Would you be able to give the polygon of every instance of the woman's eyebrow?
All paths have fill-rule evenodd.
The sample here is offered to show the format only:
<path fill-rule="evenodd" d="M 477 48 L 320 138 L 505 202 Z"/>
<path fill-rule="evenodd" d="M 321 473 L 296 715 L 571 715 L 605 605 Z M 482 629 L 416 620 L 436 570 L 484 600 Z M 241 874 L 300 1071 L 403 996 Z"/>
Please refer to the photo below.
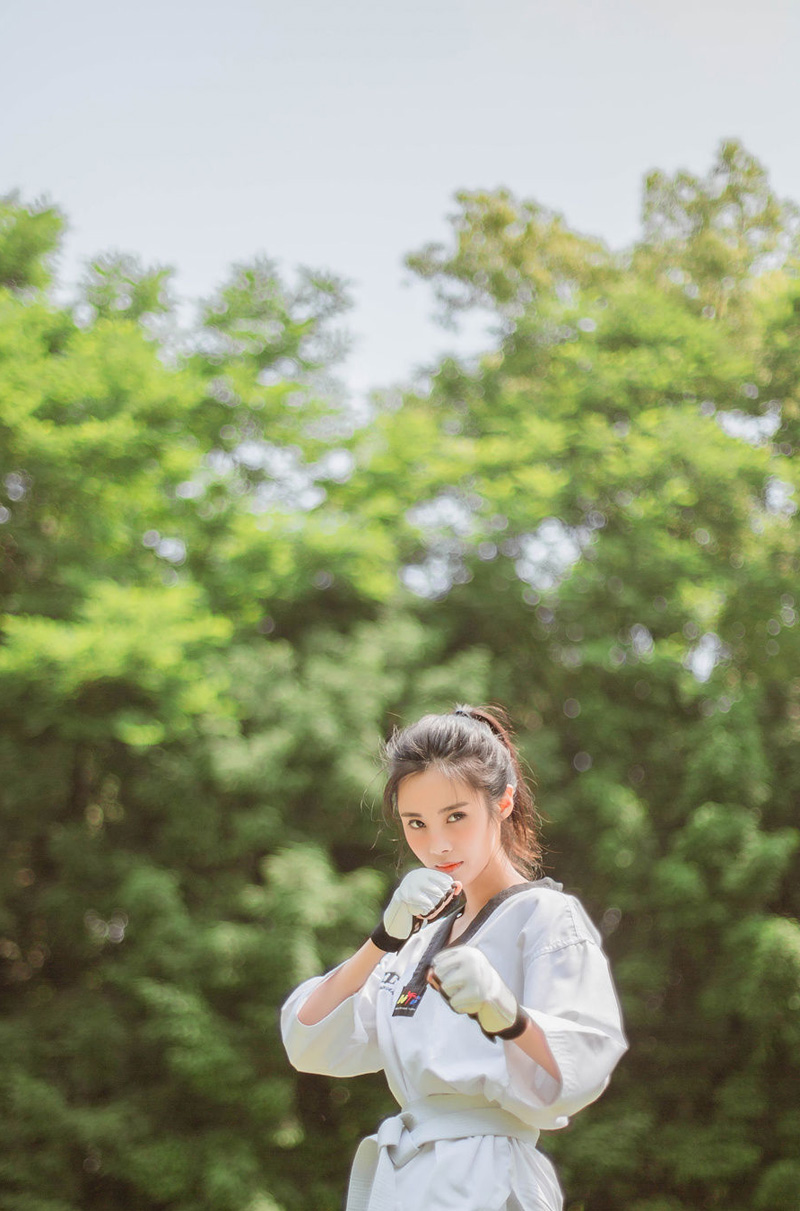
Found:
<path fill-rule="evenodd" d="M 453 804 L 440 808 L 437 814 L 441 814 L 468 805 L 466 801 L 460 801 Z M 410 817 L 421 818 L 420 813 L 414 812 L 403 812 L 399 813 L 401 817 Z"/>

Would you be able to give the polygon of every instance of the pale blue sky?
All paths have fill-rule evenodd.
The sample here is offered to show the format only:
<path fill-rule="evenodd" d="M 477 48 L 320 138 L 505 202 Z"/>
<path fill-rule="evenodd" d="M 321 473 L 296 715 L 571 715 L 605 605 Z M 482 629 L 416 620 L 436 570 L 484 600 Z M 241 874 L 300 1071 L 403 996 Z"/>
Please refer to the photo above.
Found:
<path fill-rule="evenodd" d="M 61 270 L 71 280 L 91 254 L 118 248 L 178 268 L 177 289 L 188 299 L 208 293 L 233 261 L 266 252 L 288 270 L 297 263 L 326 267 L 352 280 L 357 305 L 350 322 L 357 342 L 343 373 L 356 392 L 402 379 L 456 342 L 433 323 L 430 288 L 409 282 L 402 255 L 444 235 L 455 189 L 504 186 L 564 213 L 570 225 L 620 246 L 636 237 L 642 177 L 649 168 L 706 170 L 721 137 L 738 137 L 765 163 L 780 194 L 800 200 L 799 93 L 800 1 L 791 0 L 406 0 L 402 5 L 368 0 L 279 4 L 271 0 L 228 0 L 227 5 L 149 0 L 123 6 L 97 0 L 1 0 L 0 17 L 2 128 L 0 132 L 0 194 L 18 187 L 27 200 L 45 194 L 65 210 L 71 223 Z"/>

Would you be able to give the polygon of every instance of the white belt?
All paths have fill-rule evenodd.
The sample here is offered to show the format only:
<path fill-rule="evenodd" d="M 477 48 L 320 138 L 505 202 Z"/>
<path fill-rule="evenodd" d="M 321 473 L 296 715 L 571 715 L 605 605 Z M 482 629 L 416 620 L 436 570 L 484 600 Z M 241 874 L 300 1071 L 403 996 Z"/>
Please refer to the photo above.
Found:
<path fill-rule="evenodd" d="M 395 1173 L 417 1154 L 423 1146 L 438 1140 L 450 1140 L 486 1135 L 511 1137 L 535 1146 L 540 1132 L 502 1109 L 489 1106 L 484 1099 L 458 1095 L 443 1094 L 431 1096 L 406 1106 L 400 1113 L 382 1122 L 377 1133 L 362 1140 L 357 1150 L 351 1172 L 346 1211 L 396 1211 Z"/>

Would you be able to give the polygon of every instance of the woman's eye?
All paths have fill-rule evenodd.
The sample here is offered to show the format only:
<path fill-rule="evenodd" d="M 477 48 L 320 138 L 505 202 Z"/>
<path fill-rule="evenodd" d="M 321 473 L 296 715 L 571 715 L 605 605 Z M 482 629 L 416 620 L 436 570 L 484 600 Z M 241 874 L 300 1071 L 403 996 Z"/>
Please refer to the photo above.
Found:
<path fill-rule="evenodd" d="M 451 813 L 451 814 L 448 818 L 448 822 L 455 822 L 465 818 L 466 813 L 459 811 Z"/>
<path fill-rule="evenodd" d="M 417 831 L 424 826 L 423 822 L 421 820 L 413 819 L 407 822 L 407 827 L 411 830 Z"/>

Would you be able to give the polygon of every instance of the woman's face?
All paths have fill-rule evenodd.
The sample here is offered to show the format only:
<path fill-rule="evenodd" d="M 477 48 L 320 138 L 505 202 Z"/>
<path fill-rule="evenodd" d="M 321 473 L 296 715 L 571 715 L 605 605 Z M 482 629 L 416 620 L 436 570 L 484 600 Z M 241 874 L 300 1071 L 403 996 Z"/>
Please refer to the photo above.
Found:
<path fill-rule="evenodd" d="M 398 788 L 397 797 L 398 812 L 409 847 L 424 866 L 442 871 L 461 883 L 466 889 L 482 876 L 490 876 L 494 866 L 505 868 L 509 864 L 501 843 L 501 818 L 511 812 L 513 804 L 513 790 L 509 787 L 498 805 L 499 814 L 491 815 L 482 792 L 435 769 L 435 767 L 403 779 Z"/>

